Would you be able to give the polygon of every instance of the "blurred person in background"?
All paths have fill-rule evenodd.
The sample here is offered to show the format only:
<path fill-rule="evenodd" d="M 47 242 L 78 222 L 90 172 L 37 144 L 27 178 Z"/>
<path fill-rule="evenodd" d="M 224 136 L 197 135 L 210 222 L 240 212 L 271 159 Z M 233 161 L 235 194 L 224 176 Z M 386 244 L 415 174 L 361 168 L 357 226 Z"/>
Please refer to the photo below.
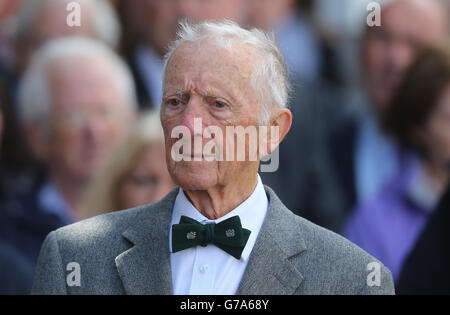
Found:
<path fill-rule="evenodd" d="M 273 31 L 283 54 L 293 82 L 297 83 L 306 84 L 315 82 L 320 79 L 321 63 L 321 50 L 318 35 L 306 16 L 300 13 L 298 5 L 301 1 L 293 0 L 248 0 L 248 22 L 250 27 L 254 27 L 269 31 Z"/>
<path fill-rule="evenodd" d="M 31 289 L 33 278 L 34 268 L 32 264 L 27 260 L 25 256 L 12 246 L 0 238 L 0 295 L 11 294 L 29 294 Z M 0 139 L 2 138 L 4 129 L 3 118 L 3 105 L 5 101 L 4 96 L 5 96 L 4 85 L 0 82 Z"/>
<path fill-rule="evenodd" d="M 67 11 L 67 5 L 74 1 L 66 0 L 25 0 L 16 17 L 13 38 L 14 36 L 16 59 L 16 70 L 20 75 L 26 68 L 30 58 L 37 49 L 49 40 L 60 37 L 73 36 L 85 36 L 95 38 L 102 41 L 113 49 L 118 49 L 121 32 L 121 27 L 116 12 L 108 0 L 77 0 L 76 3 L 80 4 L 81 12 L 81 21 L 80 26 L 69 26 L 67 23 L 68 14 L 72 11 Z"/>
<path fill-rule="evenodd" d="M 0 239 L 0 295 L 25 295 L 30 293 L 33 281 L 34 267 L 23 254 L 13 247 L 8 244 L 3 242 Z"/>
<path fill-rule="evenodd" d="M 448 18 L 446 9 L 439 0 L 394 0 L 386 2 L 381 11 L 381 26 L 367 27 L 361 42 L 361 60 L 363 67 L 363 83 L 361 96 L 352 112 L 338 125 L 327 133 L 328 142 L 323 155 L 329 161 L 317 167 L 322 168 L 329 168 L 316 179 L 323 184 L 335 179 L 334 189 L 342 201 L 342 209 L 348 214 L 358 203 L 374 198 L 380 189 L 396 172 L 399 166 L 397 144 L 388 137 L 380 126 L 380 118 L 389 107 L 392 96 L 402 79 L 406 70 L 418 52 L 424 47 L 440 43 L 446 40 L 448 33 Z M 315 198 L 323 198 L 319 193 Z"/>
<path fill-rule="evenodd" d="M 273 31 L 282 51 L 293 83 L 290 92 L 290 108 L 293 114 L 293 121 L 291 131 L 279 146 L 279 168 L 273 173 L 261 172 L 262 179 L 282 198 L 284 203 L 297 214 L 331 230 L 338 231 L 344 212 L 341 206 L 340 196 L 333 187 L 337 185 L 333 177 L 319 183 L 316 179 L 329 173 L 329 165 L 325 163 L 322 149 L 326 141 L 325 133 L 339 120 L 336 114 L 338 105 L 344 102 L 342 89 L 337 79 L 333 77 L 333 61 L 328 56 L 326 43 L 316 27 L 312 14 L 312 4 L 307 1 L 284 0 L 280 1 L 259 0 L 248 0 L 248 24 L 252 27 L 259 27 L 269 31 Z"/>
<path fill-rule="evenodd" d="M 80 217 L 84 219 L 109 212 L 132 208 L 142 205 L 153 203 L 161 199 L 175 187 L 173 182 L 168 172 L 165 159 L 164 136 L 158 111 L 142 113 L 140 120 L 125 141 L 108 160 L 103 168 L 96 175 L 86 190 L 86 195 L 83 203 Z"/>
<path fill-rule="evenodd" d="M 406 74 L 391 104 L 384 112 L 383 123 L 388 131 L 404 150 L 397 173 L 380 190 L 374 198 L 357 206 L 354 213 L 346 224 L 343 235 L 380 260 L 392 271 L 395 281 L 399 278 L 403 262 L 412 248 L 425 225 L 430 214 L 436 207 L 441 195 L 447 186 L 449 177 L 450 142 L 450 52 L 447 47 L 443 49 L 428 49 L 421 53 Z M 408 153 L 411 149 L 415 154 Z M 384 166 L 379 164 L 379 169 Z"/>
<path fill-rule="evenodd" d="M 122 22 L 125 26 L 126 33 L 123 42 L 124 53 L 135 78 L 140 108 L 159 108 L 162 99 L 163 63 L 163 58 L 171 41 L 175 39 L 179 20 L 184 19 L 196 22 L 212 20 L 230 19 L 242 25 L 246 20 L 246 0 L 156 0 L 143 0 L 131 1 L 121 0 L 117 6 L 121 11 Z M 135 40 L 130 43 L 129 36 Z"/>
<path fill-rule="evenodd" d="M 448 186 L 439 203 L 438 207 L 433 211 L 423 231 L 417 240 L 416 244 L 403 264 L 401 273 L 396 287 L 398 294 L 429 294 L 450 295 L 450 271 L 448 267 L 450 264 L 450 231 L 449 227 L 450 217 L 450 186 Z"/>
<path fill-rule="evenodd" d="M 33 183 L 32 179 L 39 170 L 40 166 L 27 149 L 24 137 L 18 126 L 17 109 L 17 85 L 34 52 L 49 40 L 66 36 L 84 36 L 97 38 L 113 48 L 117 47 L 120 36 L 120 24 L 113 8 L 107 0 L 85 0 L 75 1 L 80 5 L 81 13 L 81 25 L 70 27 L 67 23 L 67 17 L 72 12 L 67 10 L 67 5 L 73 1 L 66 0 L 22 0 L 15 3 L 14 9 L 17 13 L 8 15 L 7 27 L 2 28 L 9 47 L 10 53 L 7 62 L 7 70 L 2 76 L 8 87 L 8 101 L 5 105 L 5 126 L 4 149 L 0 160 L 1 172 L 1 185 L 5 194 L 24 193 L 31 189 Z"/>
<path fill-rule="evenodd" d="M 181 18 L 185 18 L 194 23 L 198 23 L 206 21 L 217 21 L 225 19 L 233 21 L 244 27 L 245 27 L 248 22 L 248 14 L 250 9 L 248 5 L 249 0 L 175 0 L 177 3 L 177 7 L 178 13 Z"/>
<path fill-rule="evenodd" d="M 277 192 L 286 204 L 300 215 L 320 225 L 340 233 L 342 226 L 349 214 L 358 202 L 373 197 L 384 182 L 390 179 L 398 167 L 397 145 L 385 135 L 379 125 L 379 117 L 388 105 L 389 96 L 416 54 L 421 48 L 444 41 L 448 33 L 448 12 L 439 0 L 391 0 L 383 3 L 381 15 L 382 27 L 367 27 L 360 43 L 360 55 L 363 68 L 363 86 L 358 88 L 360 97 L 353 97 L 354 89 L 321 82 L 311 85 L 293 86 L 290 103 L 294 118 L 291 131 L 279 148 L 279 169 L 274 173 L 261 173 L 263 180 Z M 364 14 L 368 13 L 365 7 L 360 7 Z M 358 62 L 354 59 L 354 66 L 358 68 Z"/>
<path fill-rule="evenodd" d="M 145 0 L 136 0 L 132 1 L 122 0 L 111 1 L 115 7 L 119 19 L 121 23 L 122 29 L 120 41 L 119 52 L 124 56 L 129 56 L 137 44 L 143 41 L 145 34 L 148 22 L 143 9 Z"/>
<path fill-rule="evenodd" d="M 13 71 L 13 58 L 14 60 L 12 43 L 10 33 L 12 21 L 23 0 L 0 0 L 0 78 L 8 78 Z M 10 88 L 8 79 L 4 83 L 7 90 Z"/>
<path fill-rule="evenodd" d="M 125 12 L 122 13 L 123 24 L 133 21 L 133 28 L 129 30 L 136 33 L 136 43 L 128 43 L 127 51 L 124 51 L 125 57 L 132 71 L 136 84 L 138 99 L 140 108 L 150 109 L 153 108 L 158 109 L 160 105 L 162 98 L 163 57 L 169 44 L 176 37 L 178 16 L 176 0 L 148 0 L 128 1 L 124 0 L 120 6 Z"/>
<path fill-rule="evenodd" d="M 26 136 L 28 145 L 35 156 L 45 167 L 46 172 L 34 180 L 32 189 L 24 195 L 9 196 L 2 204 L 0 236 L 14 244 L 35 262 L 43 239 L 48 232 L 78 219 L 81 198 L 87 185 L 94 174 L 102 165 L 111 152 L 122 143 L 135 116 L 136 105 L 134 83 L 126 64 L 107 46 L 97 41 L 85 38 L 69 37 L 51 41 L 36 53 L 20 84 L 19 94 L 20 118 L 22 129 Z"/>
<path fill-rule="evenodd" d="M 0 84 L 3 88 L 3 120 L 4 126 L 1 147 L 4 149 L 0 151 L 0 196 L 4 194 L 12 186 L 24 187 L 26 183 L 20 183 L 20 185 L 11 185 L 12 179 L 16 177 L 23 168 L 30 163 L 25 148 L 20 132 L 18 130 L 15 109 L 12 103 L 12 97 L 15 90 L 16 82 L 14 72 L 14 47 L 11 32 L 16 14 L 24 0 L 0 0 Z"/>

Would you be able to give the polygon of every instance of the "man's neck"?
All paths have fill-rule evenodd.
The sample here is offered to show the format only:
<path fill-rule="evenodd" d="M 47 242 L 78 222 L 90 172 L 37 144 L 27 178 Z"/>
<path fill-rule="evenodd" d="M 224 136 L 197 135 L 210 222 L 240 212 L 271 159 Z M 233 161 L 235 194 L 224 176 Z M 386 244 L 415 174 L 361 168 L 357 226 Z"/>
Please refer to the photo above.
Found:
<path fill-rule="evenodd" d="M 210 189 L 204 190 L 184 190 L 185 194 L 190 201 L 199 212 L 210 220 L 214 220 L 224 216 L 240 205 L 243 202 L 254 192 L 258 181 L 258 175 L 257 174 L 243 180 L 235 181 L 223 186 L 216 186 Z M 236 183 L 242 183 L 237 185 Z"/>

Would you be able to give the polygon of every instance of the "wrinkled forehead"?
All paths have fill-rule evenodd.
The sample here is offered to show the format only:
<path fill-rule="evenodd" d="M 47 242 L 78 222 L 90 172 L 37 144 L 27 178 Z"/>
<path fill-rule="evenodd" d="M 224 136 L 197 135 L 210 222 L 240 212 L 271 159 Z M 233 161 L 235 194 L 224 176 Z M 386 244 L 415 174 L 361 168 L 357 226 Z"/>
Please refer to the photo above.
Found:
<path fill-rule="evenodd" d="M 250 45 L 233 42 L 226 47 L 212 41 L 200 41 L 198 42 L 184 42 L 176 49 L 168 61 L 165 76 L 165 85 L 185 83 L 187 81 L 193 81 L 201 83 L 234 87 L 238 87 L 244 89 L 250 87 L 251 83 L 251 76 L 253 72 L 262 60 L 262 56 L 258 53 L 254 47 Z"/>

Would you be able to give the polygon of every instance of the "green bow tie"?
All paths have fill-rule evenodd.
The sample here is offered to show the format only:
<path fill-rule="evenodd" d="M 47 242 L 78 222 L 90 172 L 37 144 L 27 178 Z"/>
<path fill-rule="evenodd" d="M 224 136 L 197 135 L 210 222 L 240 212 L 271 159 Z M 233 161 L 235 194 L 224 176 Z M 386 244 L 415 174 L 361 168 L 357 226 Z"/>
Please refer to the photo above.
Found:
<path fill-rule="evenodd" d="M 215 223 L 209 223 L 204 225 L 191 218 L 184 216 L 182 216 L 179 224 L 174 224 L 172 227 L 172 250 L 174 253 L 182 250 L 200 245 L 204 247 L 212 243 L 237 259 L 240 259 L 243 250 L 251 232 L 247 229 L 243 229 L 241 225 L 240 218 L 237 216 L 232 217 L 217 224 Z"/>

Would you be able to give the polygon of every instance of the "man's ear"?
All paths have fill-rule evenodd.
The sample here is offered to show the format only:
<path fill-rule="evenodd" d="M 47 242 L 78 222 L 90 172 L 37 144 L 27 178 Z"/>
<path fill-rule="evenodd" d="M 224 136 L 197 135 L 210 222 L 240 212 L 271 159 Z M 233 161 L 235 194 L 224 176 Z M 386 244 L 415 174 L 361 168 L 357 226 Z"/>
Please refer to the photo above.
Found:
<path fill-rule="evenodd" d="M 266 152 L 260 152 L 260 158 L 271 153 L 276 150 L 276 149 L 290 130 L 292 123 L 292 114 L 290 110 L 285 108 L 276 108 L 272 114 L 268 127 L 267 134 L 267 138 L 263 140 L 262 145 L 265 145 Z"/>
<path fill-rule="evenodd" d="M 42 127 L 37 124 L 33 123 L 34 124 L 29 124 L 24 127 L 26 142 L 29 149 L 32 153 L 34 157 L 40 161 L 45 162 L 48 158 L 50 153 L 49 134 L 42 129 Z"/>

